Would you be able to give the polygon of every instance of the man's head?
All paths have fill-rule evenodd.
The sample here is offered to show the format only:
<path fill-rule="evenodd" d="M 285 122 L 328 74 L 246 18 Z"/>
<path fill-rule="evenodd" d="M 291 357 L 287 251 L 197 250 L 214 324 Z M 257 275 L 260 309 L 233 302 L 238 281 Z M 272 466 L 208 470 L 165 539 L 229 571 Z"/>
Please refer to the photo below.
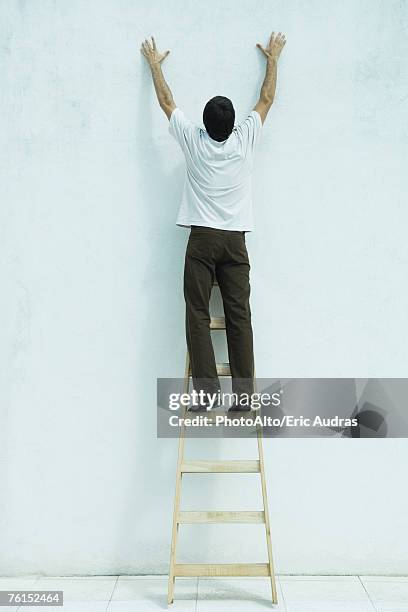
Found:
<path fill-rule="evenodd" d="M 208 133 L 211 138 L 216 141 L 221 142 L 227 139 L 233 130 L 235 118 L 235 111 L 231 100 L 223 96 L 216 96 L 209 100 L 206 105 L 203 112 L 203 122 Z"/>

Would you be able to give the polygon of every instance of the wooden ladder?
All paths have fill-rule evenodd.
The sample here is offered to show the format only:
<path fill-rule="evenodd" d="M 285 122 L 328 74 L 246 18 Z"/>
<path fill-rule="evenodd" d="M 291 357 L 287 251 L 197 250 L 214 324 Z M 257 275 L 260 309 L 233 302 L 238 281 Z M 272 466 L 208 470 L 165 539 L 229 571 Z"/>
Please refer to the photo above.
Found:
<path fill-rule="evenodd" d="M 273 562 L 270 525 L 262 441 L 262 429 L 257 427 L 257 438 L 258 460 L 232 460 L 224 461 L 202 460 L 189 460 L 184 457 L 185 437 L 185 429 L 184 424 L 180 429 L 176 479 L 168 588 L 168 605 L 174 602 L 175 577 L 252 577 L 256 576 L 269 577 L 271 582 L 272 602 L 277 604 L 277 594 Z M 179 524 L 197 524 L 199 523 L 261 523 L 265 525 L 265 531 L 268 555 L 268 563 L 234 564 L 180 564 L 176 562 L 177 539 Z M 263 509 L 259 511 L 181 511 L 180 506 L 182 476 L 187 473 L 195 474 L 210 473 L 249 473 L 260 474 L 263 504 Z M 184 384 L 184 392 L 188 393 L 191 374 L 189 355 L 187 350 Z M 225 330 L 225 317 L 211 317 L 211 330 Z M 228 363 L 217 364 L 217 372 L 219 376 L 230 376 L 230 369 Z"/>

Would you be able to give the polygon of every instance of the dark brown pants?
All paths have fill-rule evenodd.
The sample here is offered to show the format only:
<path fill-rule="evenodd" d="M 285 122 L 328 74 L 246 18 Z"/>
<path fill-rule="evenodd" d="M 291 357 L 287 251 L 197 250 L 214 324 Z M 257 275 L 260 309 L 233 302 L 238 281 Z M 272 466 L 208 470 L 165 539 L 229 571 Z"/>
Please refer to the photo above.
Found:
<path fill-rule="evenodd" d="M 253 393 L 253 340 L 249 299 L 250 295 L 249 273 L 250 268 L 244 232 L 221 230 L 199 226 L 192 226 L 185 257 L 184 282 L 184 293 L 186 305 L 186 336 L 191 365 L 194 388 L 201 389 L 211 393 L 216 392 L 220 387 L 216 369 L 216 364 L 210 332 L 210 323 L 209 304 L 214 278 L 217 278 L 223 301 L 226 324 L 228 351 L 232 380 L 232 391 L 236 393 Z"/>

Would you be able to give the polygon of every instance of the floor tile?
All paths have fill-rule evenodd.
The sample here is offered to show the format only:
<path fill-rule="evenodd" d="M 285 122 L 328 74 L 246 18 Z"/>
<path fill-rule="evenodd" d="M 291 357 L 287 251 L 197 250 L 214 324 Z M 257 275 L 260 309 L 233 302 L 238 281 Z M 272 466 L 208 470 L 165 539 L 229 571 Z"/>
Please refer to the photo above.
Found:
<path fill-rule="evenodd" d="M 375 603 L 375 611 L 378 612 L 407 612 L 408 608 L 406 603 L 397 603 L 383 604 Z"/>
<path fill-rule="evenodd" d="M 286 605 L 289 611 L 295 604 L 301 604 L 326 605 L 326 609 L 336 609 L 333 604 L 364 604 L 371 605 L 370 600 L 365 590 L 358 577 L 354 576 L 339 580 L 334 577 L 331 581 L 327 578 L 320 580 L 303 577 L 287 580 L 281 576 L 280 581 Z"/>
<path fill-rule="evenodd" d="M 343 575 L 284 575 L 280 574 L 282 575 L 278 575 L 278 579 L 282 582 L 286 582 L 295 581 L 297 582 L 302 581 L 327 581 L 332 582 L 336 581 L 341 582 L 348 582 L 352 581 L 356 582 L 359 580 L 357 576 Z"/>
<path fill-rule="evenodd" d="M 368 576 L 360 575 L 359 578 L 364 582 L 408 582 L 408 576 Z"/>
<path fill-rule="evenodd" d="M 385 604 L 381 604 L 375 603 L 375 608 L 376 612 L 407 612 L 408 608 L 406 603 L 398 603 L 394 602 L 394 603 Z"/>
<path fill-rule="evenodd" d="M 265 578 L 212 578 L 206 579 L 200 578 L 198 586 L 198 591 L 197 612 L 204 612 L 215 610 L 220 612 L 233 610 L 250 612 L 260 610 L 270 609 L 279 612 L 285 612 L 284 604 L 279 582 L 277 581 L 278 604 L 272 607 L 271 594 L 271 585 L 269 579 Z"/>
<path fill-rule="evenodd" d="M 36 590 L 62 590 L 64 599 L 64 612 L 65 612 L 65 602 L 108 602 L 112 594 L 117 578 L 116 576 L 107 577 L 107 576 L 94 576 L 90 577 L 41 577 L 36 584 Z"/>
<path fill-rule="evenodd" d="M 371 599 L 377 608 L 384 607 L 390 607 L 395 604 L 401 605 L 405 605 L 407 612 L 408 610 L 408 580 L 390 580 L 379 577 L 375 580 L 363 577 L 360 577 Z"/>
<path fill-rule="evenodd" d="M 148 600 L 130 601 L 116 601 L 109 603 L 108 612 L 157 612 L 170 610 L 176 612 L 180 611 L 185 612 L 195 612 L 196 608 L 196 601 L 194 600 L 187 601 L 187 600 L 176 600 L 169 608 L 167 604 L 167 598 L 164 598 L 159 601 Z"/>
<path fill-rule="evenodd" d="M 0 590 L 5 590 L 9 589 L 14 590 L 28 590 L 32 589 L 34 584 L 39 580 L 37 576 L 10 577 L 5 577 L 1 576 L 0 579 Z"/>
<path fill-rule="evenodd" d="M 154 610 L 167 609 L 167 596 L 168 582 L 167 577 L 136 577 L 120 576 L 116 585 L 109 608 L 109 612 L 125 612 L 131 603 L 133 610 Z M 176 579 L 175 588 L 175 597 L 172 609 L 188 610 L 195 611 L 195 605 L 197 594 L 197 578 L 189 579 Z"/>
<path fill-rule="evenodd" d="M 334 602 L 329 601 L 325 602 L 311 602 L 286 604 L 286 612 L 376 612 L 375 608 L 373 607 L 371 603 L 363 602 L 355 603 L 343 602 Z"/>
<path fill-rule="evenodd" d="M 38 576 L 9 577 L 0 576 L 0 590 L 9 590 L 13 591 L 18 590 L 33 590 L 37 584 Z M 1 606 L 1 612 L 16 612 L 21 609 L 21 606 L 18 607 L 14 606 Z"/>
<path fill-rule="evenodd" d="M 279 605 L 272 605 L 270 582 L 267 578 L 228 578 L 176 579 L 175 596 L 173 611 L 194 612 L 254 612 L 267 609 L 277 612 L 408 612 L 408 577 L 376 576 L 293 576 L 278 575 L 277 580 Z M 0 590 L 64 590 L 64 612 L 148 612 L 167 610 L 167 577 L 122 576 L 50 577 L 25 576 L 21 577 L 0 577 Z M 5 606 L 0 609 L 9 612 L 24 612 L 24 607 Z M 49 610 L 49 606 L 36 606 L 35 611 Z"/>
<path fill-rule="evenodd" d="M 60 611 L 63 612 L 106 612 L 108 604 L 108 602 L 104 601 L 71 601 L 65 602 L 62 607 L 39 606 L 24 608 L 26 607 L 21 607 L 18 612 L 24 612 L 25 610 L 28 612 L 38 612 L 42 611 L 51 612 L 49 611 L 56 612 Z"/>

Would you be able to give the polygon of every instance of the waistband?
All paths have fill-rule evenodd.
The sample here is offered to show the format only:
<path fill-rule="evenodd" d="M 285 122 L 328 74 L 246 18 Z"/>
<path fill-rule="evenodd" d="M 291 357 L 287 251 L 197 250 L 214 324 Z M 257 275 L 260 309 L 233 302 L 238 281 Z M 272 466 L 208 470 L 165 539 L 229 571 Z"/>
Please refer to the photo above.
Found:
<path fill-rule="evenodd" d="M 205 226 L 191 225 L 191 232 L 198 232 L 196 231 L 212 233 L 225 234 L 232 234 L 245 235 L 245 231 L 233 230 L 226 230 L 215 228 Z"/>

